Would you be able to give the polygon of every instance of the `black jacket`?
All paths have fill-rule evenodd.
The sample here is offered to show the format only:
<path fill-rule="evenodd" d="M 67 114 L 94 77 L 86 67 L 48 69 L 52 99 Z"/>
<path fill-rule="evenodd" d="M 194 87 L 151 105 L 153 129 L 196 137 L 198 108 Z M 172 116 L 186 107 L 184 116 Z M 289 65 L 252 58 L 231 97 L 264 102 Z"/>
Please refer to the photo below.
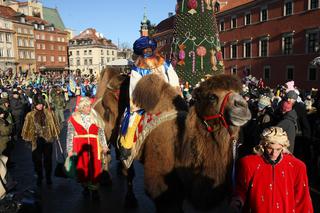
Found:
<path fill-rule="evenodd" d="M 298 134 L 299 134 L 305 137 L 309 138 L 311 135 L 311 130 L 309 122 L 307 118 L 307 112 L 304 104 L 302 103 L 297 102 L 293 105 L 293 109 L 296 111 L 298 118 L 297 116 Z"/>
<path fill-rule="evenodd" d="M 279 122 L 277 126 L 282 128 L 287 133 L 290 144 L 289 150 L 292 154 L 293 153 L 295 140 L 297 125 L 297 114 L 295 110 L 292 110 L 283 115 L 283 119 Z"/>

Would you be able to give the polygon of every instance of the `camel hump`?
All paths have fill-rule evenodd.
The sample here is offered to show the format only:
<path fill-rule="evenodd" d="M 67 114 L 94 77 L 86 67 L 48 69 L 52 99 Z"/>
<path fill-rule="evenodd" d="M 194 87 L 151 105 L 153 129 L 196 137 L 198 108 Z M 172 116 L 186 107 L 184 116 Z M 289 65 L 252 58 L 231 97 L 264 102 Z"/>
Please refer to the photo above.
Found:
<path fill-rule="evenodd" d="M 147 112 L 155 113 L 177 109 L 174 105 L 174 100 L 179 94 L 177 90 L 169 84 L 165 82 L 165 80 L 160 76 L 156 74 L 147 75 L 140 79 L 135 88 L 132 95 L 133 99 L 133 103 L 140 108 L 144 109 Z"/>

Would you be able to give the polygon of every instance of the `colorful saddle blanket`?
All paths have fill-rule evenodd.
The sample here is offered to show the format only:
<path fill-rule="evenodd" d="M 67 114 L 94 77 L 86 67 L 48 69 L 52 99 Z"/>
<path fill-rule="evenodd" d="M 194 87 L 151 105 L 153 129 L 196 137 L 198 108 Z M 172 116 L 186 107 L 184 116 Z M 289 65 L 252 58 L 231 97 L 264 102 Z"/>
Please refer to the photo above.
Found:
<path fill-rule="evenodd" d="M 166 121 L 172 120 L 176 118 L 177 116 L 177 111 L 171 111 L 169 112 L 159 113 L 155 114 L 145 113 L 142 115 L 138 125 L 135 131 L 134 138 L 134 143 L 131 151 L 131 155 L 125 160 L 124 159 L 123 163 L 128 169 L 130 167 L 133 161 L 138 155 L 142 145 L 144 141 L 147 137 L 157 126 Z"/>

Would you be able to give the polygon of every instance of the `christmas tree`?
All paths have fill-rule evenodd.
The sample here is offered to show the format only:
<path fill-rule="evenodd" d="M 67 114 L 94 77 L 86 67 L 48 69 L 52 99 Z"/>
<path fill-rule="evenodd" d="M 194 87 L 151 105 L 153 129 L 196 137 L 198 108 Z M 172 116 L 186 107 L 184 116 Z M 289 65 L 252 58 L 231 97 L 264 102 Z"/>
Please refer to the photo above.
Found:
<path fill-rule="evenodd" d="M 214 13 L 215 13 L 216 1 L 214 0 L 178 0 L 176 7 L 176 20 L 174 28 L 174 38 L 172 46 L 172 51 L 173 63 L 178 74 L 181 79 L 188 82 L 192 85 L 196 84 L 207 75 L 217 75 L 223 73 L 224 68 L 216 21 Z"/>

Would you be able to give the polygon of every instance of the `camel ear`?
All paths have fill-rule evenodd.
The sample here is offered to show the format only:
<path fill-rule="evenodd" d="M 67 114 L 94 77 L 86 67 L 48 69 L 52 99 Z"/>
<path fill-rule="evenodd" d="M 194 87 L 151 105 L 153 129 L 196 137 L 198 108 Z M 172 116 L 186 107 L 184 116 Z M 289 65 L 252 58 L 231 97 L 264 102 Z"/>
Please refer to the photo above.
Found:
<path fill-rule="evenodd" d="M 163 89 L 163 85 L 165 84 L 164 80 L 159 76 L 155 74 L 149 74 L 151 75 L 147 75 L 140 79 L 135 88 L 132 95 L 133 99 L 133 103 L 140 108 L 144 109 L 147 112 L 153 110 L 157 105 L 160 100 L 161 93 Z"/>

